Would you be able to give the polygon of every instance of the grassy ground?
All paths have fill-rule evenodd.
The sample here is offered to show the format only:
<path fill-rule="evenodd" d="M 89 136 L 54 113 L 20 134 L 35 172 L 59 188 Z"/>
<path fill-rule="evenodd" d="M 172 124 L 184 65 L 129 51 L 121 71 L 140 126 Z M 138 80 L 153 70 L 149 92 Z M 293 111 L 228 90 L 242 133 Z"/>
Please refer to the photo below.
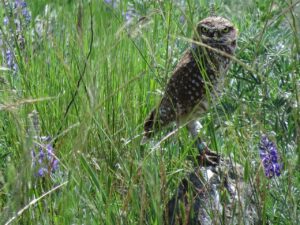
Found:
<path fill-rule="evenodd" d="M 28 7 L 31 11 L 31 21 L 23 33 L 26 41 L 24 50 L 17 45 L 18 41 L 14 40 L 15 57 L 19 70 L 15 73 L 0 68 L 0 223 L 3 224 L 16 216 L 12 224 L 162 224 L 164 207 L 174 192 L 181 178 L 193 169 L 187 156 L 197 154 L 186 132 L 183 128 L 172 138 L 162 143 L 161 148 L 153 150 L 151 144 L 141 147 L 139 143 L 144 119 L 159 99 L 168 77 L 189 43 L 179 37 L 191 37 L 195 23 L 209 14 L 208 2 L 203 0 L 171 1 L 121 1 L 115 7 L 100 0 L 84 1 L 37 1 L 28 1 Z M 201 119 L 203 126 L 202 135 L 212 148 L 226 156 L 230 155 L 239 163 L 245 166 L 245 180 L 257 189 L 258 206 L 264 224 L 300 224 L 300 177 L 299 173 L 300 137 L 300 81 L 300 2 L 295 0 L 277 1 L 217 1 L 217 13 L 232 20 L 240 31 L 236 58 L 241 61 L 233 63 L 229 73 L 225 92 L 217 106 Z M 59 169 L 42 177 L 35 176 L 36 169 L 32 164 L 31 152 L 37 145 L 35 136 L 50 136 L 56 157 L 59 161 Z M 264 176 L 258 152 L 258 144 L 263 133 L 276 143 L 283 167 L 281 176 L 270 180 Z M 34 110 L 38 111 L 40 131 L 35 130 L 29 115 Z M 0 22 L 6 13 L 2 0 L 0 10 Z M 133 17 L 128 23 L 124 13 L 130 11 Z M 154 139 L 159 142 L 167 130 Z M 0 61 L 5 67 L 5 56 Z"/>

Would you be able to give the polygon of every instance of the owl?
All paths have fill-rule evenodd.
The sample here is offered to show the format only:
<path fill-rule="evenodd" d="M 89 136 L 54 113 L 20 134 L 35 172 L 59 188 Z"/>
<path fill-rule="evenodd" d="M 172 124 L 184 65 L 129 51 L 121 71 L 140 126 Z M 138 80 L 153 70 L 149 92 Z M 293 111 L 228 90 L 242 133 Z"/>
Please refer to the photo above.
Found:
<path fill-rule="evenodd" d="M 203 115 L 216 102 L 218 97 L 221 93 L 224 79 L 229 67 L 231 58 L 227 56 L 234 54 L 236 48 L 237 36 L 237 30 L 231 22 L 223 17 L 215 16 L 211 16 L 202 20 L 197 24 L 196 31 L 193 38 L 194 41 L 190 48 L 186 50 L 171 76 L 168 82 L 163 96 L 158 106 L 154 108 L 146 119 L 144 125 L 144 135 L 140 144 L 146 143 L 149 138 L 162 128 L 175 121 L 177 125 L 186 125 L 189 132 L 196 141 L 196 145 L 199 150 L 202 161 L 212 165 L 218 164 L 219 156 L 209 150 L 205 143 L 200 139 L 199 134 L 201 126 L 197 119 Z M 196 43 L 204 43 L 200 45 Z"/>

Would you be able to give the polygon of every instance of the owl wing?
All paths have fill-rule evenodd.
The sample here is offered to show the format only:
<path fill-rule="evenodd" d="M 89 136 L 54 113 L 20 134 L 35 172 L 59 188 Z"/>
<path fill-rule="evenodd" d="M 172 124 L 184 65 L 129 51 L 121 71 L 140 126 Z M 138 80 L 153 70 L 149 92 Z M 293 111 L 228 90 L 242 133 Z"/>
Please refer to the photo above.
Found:
<path fill-rule="evenodd" d="M 176 66 L 174 70 L 173 75 L 178 71 L 176 70 L 178 70 L 182 69 L 188 65 L 193 61 L 194 61 L 194 58 L 192 52 L 189 50 L 188 50 L 184 52 L 182 57 L 179 62 Z"/>
<path fill-rule="evenodd" d="M 161 107 L 162 106 L 167 103 L 172 105 L 177 115 L 186 114 L 202 99 L 205 89 L 203 80 L 199 68 L 195 59 L 193 55 L 193 52 L 189 50 L 185 52 L 182 58 L 176 67 L 167 85 L 165 93 L 161 103 Z"/>
<path fill-rule="evenodd" d="M 204 89 L 204 85 L 196 62 L 191 51 L 186 51 L 180 61 L 177 65 L 169 81 L 168 81 L 164 95 L 158 107 L 154 108 L 146 119 L 144 125 L 144 137 L 141 143 L 145 143 L 145 140 L 148 140 L 151 135 L 160 127 L 166 126 L 172 122 L 177 121 L 183 115 L 189 113 L 201 98 Z"/>

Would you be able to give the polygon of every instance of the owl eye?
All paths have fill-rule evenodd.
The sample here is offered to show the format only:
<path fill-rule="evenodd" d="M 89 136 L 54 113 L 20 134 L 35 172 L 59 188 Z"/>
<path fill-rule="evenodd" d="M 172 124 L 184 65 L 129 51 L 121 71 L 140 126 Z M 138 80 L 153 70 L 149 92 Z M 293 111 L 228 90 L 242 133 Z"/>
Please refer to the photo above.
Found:
<path fill-rule="evenodd" d="M 205 27 L 201 27 L 201 32 L 203 33 L 207 33 L 208 31 L 209 30 Z"/>
<path fill-rule="evenodd" d="M 227 27 L 223 29 L 222 32 L 224 33 L 228 33 L 230 29 Z"/>

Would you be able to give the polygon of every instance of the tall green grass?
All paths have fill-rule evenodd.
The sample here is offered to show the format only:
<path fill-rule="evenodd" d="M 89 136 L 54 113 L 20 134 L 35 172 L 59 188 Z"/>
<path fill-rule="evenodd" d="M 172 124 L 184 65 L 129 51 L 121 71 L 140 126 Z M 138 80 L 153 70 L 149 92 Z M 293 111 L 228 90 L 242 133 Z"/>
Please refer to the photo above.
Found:
<path fill-rule="evenodd" d="M 0 71 L 0 76 L 6 80 L 6 84 L 0 84 L 0 223 L 3 224 L 16 215 L 13 224 L 162 224 L 164 207 L 176 189 L 179 182 L 193 167 L 187 156 L 197 154 L 186 131 L 182 129 L 173 137 L 162 143 L 160 148 L 153 150 L 151 144 L 141 147 L 139 143 L 144 119 L 158 101 L 166 83 L 180 56 L 189 44 L 179 37 L 191 37 L 196 22 L 209 15 L 208 2 L 203 0 L 186 0 L 184 10 L 178 7 L 178 1 L 122 1 L 116 10 L 99 0 L 85 1 L 45 1 L 27 1 L 32 13 L 31 27 L 35 26 L 35 19 L 38 15 L 41 20 L 49 20 L 50 14 L 44 15 L 46 4 L 55 17 L 54 22 L 44 24 L 52 30 L 38 38 L 30 30 L 26 34 L 26 49 L 16 55 L 20 70 L 14 77 L 10 71 Z M 245 64 L 234 62 L 229 72 L 226 88 L 219 104 L 200 120 L 203 125 L 202 136 L 213 149 L 245 166 L 245 180 L 255 187 L 263 224 L 298 224 L 300 220 L 300 178 L 299 174 L 300 136 L 299 84 L 300 75 L 300 5 L 299 1 L 230 1 L 217 1 L 217 13 L 230 19 L 240 30 L 236 58 Z M 34 145 L 30 132 L 32 125 L 28 115 L 34 110 L 38 111 L 42 136 L 51 136 L 54 140 L 55 153 L 60 161 L 60 169 L 50 177 L 36 178 L 32 173 L 30 150 Z M 264 178 L 258 152 L 258 144 L 262 133 L 267 133 L 276 144 L 284 166 L 281 177 L 271 180 Z M 128 2 L 132 4 L 140 16 L 126 23 L 122 14 L 128 9 Z M 32 200 L 40 197 L 60 184 L 64 184 L 31 205 Z M 156 143 L 166 134 L 166 130 L 153 139 Z M 185 23 L 180 22 L 180 15 L 185 15 Z M 0 14 L 4 15 L 4 9 L 1 5 Z M 27 206 L 20 215 L 15 214 Z"/>

